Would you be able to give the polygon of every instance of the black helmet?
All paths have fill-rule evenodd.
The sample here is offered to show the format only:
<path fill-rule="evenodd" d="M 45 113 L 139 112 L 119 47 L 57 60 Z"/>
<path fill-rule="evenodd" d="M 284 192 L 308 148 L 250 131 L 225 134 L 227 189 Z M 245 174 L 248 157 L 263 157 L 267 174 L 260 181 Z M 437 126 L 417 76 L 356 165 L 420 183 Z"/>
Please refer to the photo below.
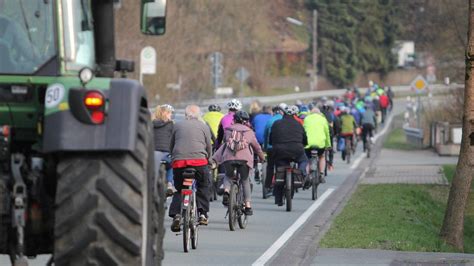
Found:
<path fill-rule="evenodd" d="M 243 124 L 245 122 L 249 122 L 250 118 L 249 114 L 247 112 L 243 111 L 237 111 L 234 115 L 234 121 L 237 123 Z"/>
<path fill-rule="evenodd" d="M 220 112 L 221 110 L 220 106 L 216 104 L 211 104 L 210 106 L 209 104 L 208 110 L 211 112 Z"/>

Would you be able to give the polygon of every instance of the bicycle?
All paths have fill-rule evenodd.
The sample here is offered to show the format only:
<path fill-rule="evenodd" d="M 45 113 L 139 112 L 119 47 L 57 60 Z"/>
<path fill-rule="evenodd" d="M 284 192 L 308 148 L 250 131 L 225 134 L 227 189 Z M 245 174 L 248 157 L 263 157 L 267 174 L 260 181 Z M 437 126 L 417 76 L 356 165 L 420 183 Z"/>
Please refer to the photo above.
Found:
<path fill-rule="evenodd" d="M 244 163 L 233 163 L 232 165 L 234 168 L 234 177 L 230 178 L 232 183 L 229 193 L 229 197 L 228 208 L 226 218 L 228 218 L 229 228 L 231 231 L 235 231 L 236 227 L 237 221 L 240 229 L 245 229 L 247 225 L 248 221 L 248 217 L 245 213 L 245 205 L 243 191 L 243 184 L 240 175 L 237 171 L 236 167 L 241 165 Z"/>
<path fill-rule="evenodd" d="M 320 170 L 319 165 L 319 160 L 318 151 L 314 149 L 311 149 L 311 156 L 309 164 L 310 164 L 310 168 L 309 166 L 311 179 L 312 195 L 312 200 L 318 199 L 317 198 L 317 189 L 319 185 L 321 182 Z"/>
<path fill-rule="evenodd" d="M 284 184 L 284 193 L 283 200 L 285 204 L 286 202 L 286 211 L 289 211 L 288 212 L 292 210 L 292 200 L 296 189 L 302 187 L 303 183 L 301 179 L 297 178 L 296 179 L 294 174 L 300 171 L 298 168 L 298 164 L 291 160 L 289 165 L 284 167 L 280 167 L 277 168 L 277 172 L 281 171 L 282 168 L 284 169 L 284 177 L 283 179 L 279 178 L 279 182 Z"/>
<path fill-rule="evenodd" d="M 198 244 L 198 231 L 199 224 L 197 218 L 198 217 L 196 199 L 196 179 L 195 181 L 196 170 L 193 168 L 185 168 L 183 174 L 184 179 L 183 182 L 183 188 L 181 191 L 182 198 L 181 209 L 181 213 L 182 217 L 181 221 L 183 236 L 183 248 L 185 253 L 189 252 L 191 246 L 192 249 L 196 249 Z"/>
<path fill-rule="evenodd" d="M 372 137 L 368 136 L 373 134 L 374 133 L 369 133 L 374 131 L 376 130 L 371 127 L 371 128 L 364 128 L 363 131 L 363 145 L 364 149 L 367 153 L 367 158 L 370 158 L 371 151 L 372 145 Z M 364 125 L 364 126 L 368 127 L 365 125 Z"/>
<path fill-rule="evenodd" d="M 348 165 L 349 163 L 350 165 L 351 153 L 352 149 L 351 146 L 352 140 L 352 136 L 343 136 L 345 143 L 344 150 L 342 150 L 342 159 L 346 161 Z"/>

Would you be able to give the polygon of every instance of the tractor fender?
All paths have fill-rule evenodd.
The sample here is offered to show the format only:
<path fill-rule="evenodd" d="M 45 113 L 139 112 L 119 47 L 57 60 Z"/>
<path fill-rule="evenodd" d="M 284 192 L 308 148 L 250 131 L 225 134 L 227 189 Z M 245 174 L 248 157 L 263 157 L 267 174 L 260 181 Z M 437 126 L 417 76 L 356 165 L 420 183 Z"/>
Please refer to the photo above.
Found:
<path fill-rule="evenodd" d="M 43 150 L 44 153 L 52 152 L 71 151 L 133 151 L 136 145 L 137 129 L 140 107 L 147 107 L 146 93 L 144 88 L 136 80 L 120 79 L 112 79 L 110 83 L 110 89 L 104 92 L 108 106 L 104 124 L 98 125 L 89 124 L 81 121 L 74 115 L 71 109 L 54 113 L 45 117 L 44 123 Z M 71 104 L 71 96 L 74 93 L 69 92 L 69 103 L 72 109 L 75 104 Z"/>

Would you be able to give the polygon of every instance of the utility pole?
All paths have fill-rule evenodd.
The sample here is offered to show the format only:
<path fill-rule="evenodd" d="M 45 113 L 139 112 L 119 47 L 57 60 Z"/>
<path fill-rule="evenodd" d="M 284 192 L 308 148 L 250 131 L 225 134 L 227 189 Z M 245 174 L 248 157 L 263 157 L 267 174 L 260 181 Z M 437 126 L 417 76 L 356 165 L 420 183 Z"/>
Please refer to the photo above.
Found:
<path fill-rule="evenodd" d="M 449 195 L 447 207 L 440 235 L 443 240 L 460 250 L 463 251 L 464 217 L 469 194 L 474 173 L 474 0 L 469 0 L 469 7 L 468 42 L 466 49 L 465 58 L 466 69 L 464 95 L 463 122 L 461 147 L 460 154 L 455 173 L 452 182 Z"/>
<path fill-rule="evenodd" d="M 312 81 L 311 79 L 312 86 L 310 87 L 310 91 L 317 90 L 317 80 L 318 82 L 317 75 L 317 14 L 318 16 L 317 11 L 315 8 L 313 11 L 313 16 L 312 37 L 312 41 L 313 39 L 312 46 Z"/>

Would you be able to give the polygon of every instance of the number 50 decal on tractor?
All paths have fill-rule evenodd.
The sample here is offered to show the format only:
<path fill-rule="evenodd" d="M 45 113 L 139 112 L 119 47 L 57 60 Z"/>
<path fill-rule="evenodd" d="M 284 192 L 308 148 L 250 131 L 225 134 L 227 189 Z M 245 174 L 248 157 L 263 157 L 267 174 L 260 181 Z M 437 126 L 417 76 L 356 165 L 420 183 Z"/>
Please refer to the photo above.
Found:
<path fill-rule="evenodd" d="M 8 254 L 15 265 L 26 265 L 25 256 L 35 256 L 39 254 L 53 254 L 51 261 L 56 265 L 160 265 L 163 255 L 162 247 L 164 207 L 163 182 L 154 176 L 153 139 L 145 89 L 135 80 L 113 78 L 116 72 L 133 72 L 133 62 L 115 59 L 113 0 L 54 0 L 42 1 L 0 0 L 0 254 Z M 139 24 L 143 35 L 164 35 L 166 20 L 166 0 L 141 0 L 141 18 Z"/>

